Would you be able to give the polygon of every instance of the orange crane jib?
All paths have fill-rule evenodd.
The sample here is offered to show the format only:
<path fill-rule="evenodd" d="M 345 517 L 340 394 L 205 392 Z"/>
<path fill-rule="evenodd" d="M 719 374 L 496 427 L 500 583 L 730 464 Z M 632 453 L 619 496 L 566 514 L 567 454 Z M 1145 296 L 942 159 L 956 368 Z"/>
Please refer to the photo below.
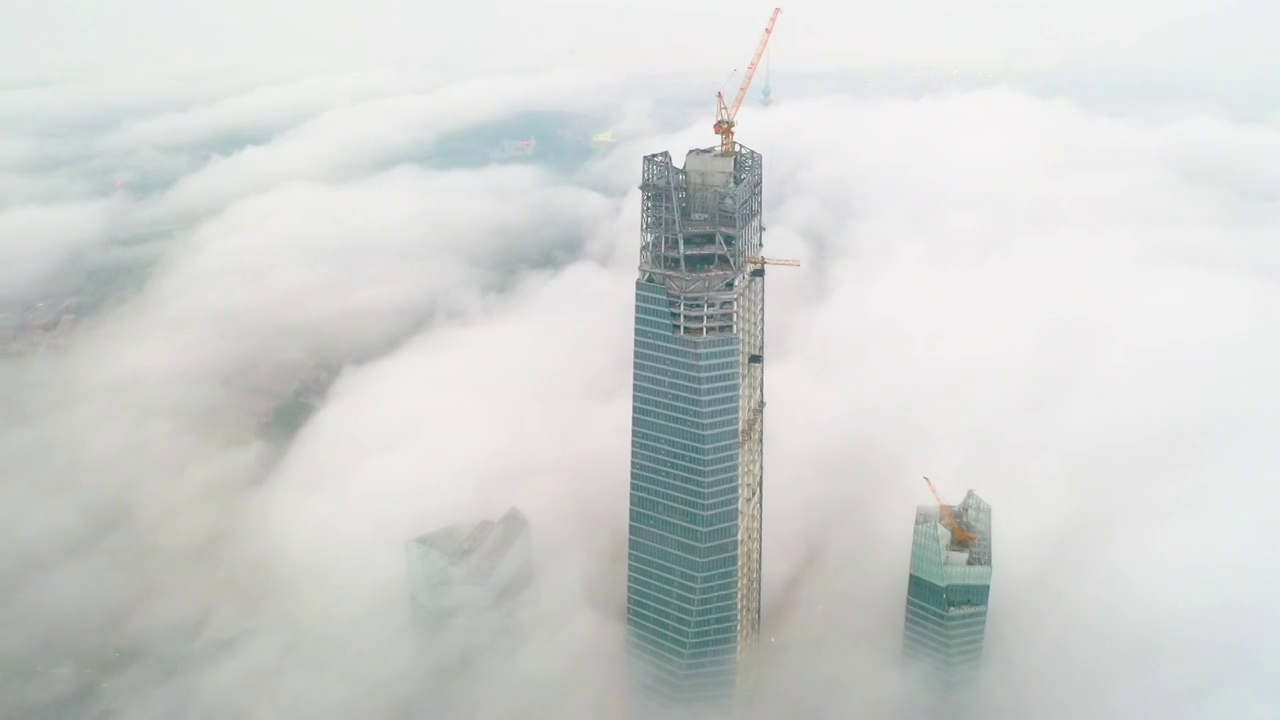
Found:
<path fill-rule="evenodd" d="M 968 544 L 976 540 L 976 536 L 963 528 L 955 517 L 949 505 L 947 505 L 927 475 L 924 479 L 939 508 L 939 513 L 943 522 L 952 534 L 953 542 L 960 545 Z"/>
<path fill-rule="evenodd" d="M 724 154 L 732 154 L 735 150 L 734 138 L 735 118 L 745 99 L 761 59 L 767 47 L 777 20 L 782 8 L 775 8 L 747 69 L 732 106 L 727 104 L 723 92 L 717 92 L 717 119 L 714 125 L 714 132 L 721 138 L 720 151 Z"/>

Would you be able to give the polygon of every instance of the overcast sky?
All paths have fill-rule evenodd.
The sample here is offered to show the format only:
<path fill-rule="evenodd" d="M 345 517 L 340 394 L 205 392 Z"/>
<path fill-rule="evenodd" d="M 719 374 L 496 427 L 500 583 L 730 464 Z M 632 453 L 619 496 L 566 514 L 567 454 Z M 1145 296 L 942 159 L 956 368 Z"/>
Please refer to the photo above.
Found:
<path fill-rule="evenodd" d="M 211 73 L 245 79 L 299 71 L 383 67 L 395 64 L 446 66 L 461 74 L 504 72 L 514 67 L 557 68 L 572 65 L 632 74 L 639 71 L 686 72 L 717 78 L 746 61 L 754 34 L 765 24 L 771 5 L 714 0 L 693 5 L 672 0 L 645 3 L 595 2 L 510 3 L 503 0 L 483 0 L 445 7 L 394 0 L 332 0 L 322 3 L 299 0 L 130 0 L 110 4 L 80 0 L 11 0 L 0 36 L 0 76 L 12 82 L 48 74 L 57 77 L 90 75 L 128 81 L 159 74 L 183 73 L 190 82 L 204 82 Z M 1225 0 L 1216 4 L 1195 0 L 1042 0 L 1033 5 L 996 0 L 909 0 L 893 3 L 798 0 L 787 5 L 774 54 L 780 67 L 796 71 L 839 71 L 891 62 L 1016 73 L 1062 67 L 1092 72 L 1176 74 L 1189 84 L 1264 81 L 1272 68 L 1270 29 L 1280 25 L 1280 9 L 1263 0 Z"/>
<path fill-rule="evenodd" d="M 139 292 L 80 325 L 63 349 L 1 361 L 0 396 L 0 665 L 43 680 L 0 680 L 0 709 L 84 702 L 135 717 L 394 717 L 423 700 L 424 665 L 406 623 L 403 541 L 446 523 L 496 516 L 515 503 L 531 517 L 540 567 L 531 637 L 470 669 L 449 696 L 488 717 L 598 717 L 620 679 L 619 546 L 626 520 L 632 318 L 639 235 L 639 157 L 711 144 L 710 117 L 664 107 L 641 72 L 685 73 L 693 89 L 744 64 L 771 7 L 473 3 L 441 9 L 393 2 L 16 2 L 0 29 L 0 299 L 20 305 L 74 282 L 73 266 L 151 268 Z M 1254 83 L 1266 66 L 1263 29 L 1280 25 L 1280 12 L 1261 3 L 1128 2 L 950 3 L 919 0 L 887 6 L 806 2 L 785 6 L 773 62 L 799 74 L 905 62 L 1013 74 L 1043 67 L 1101 85 L 1117 75 L 1153 73 L 1188 90 L 1180 104 L 1131 95 L 1132 115 L 1107 114 L 1076 96 L 1029 95 L 997 78 L 966 92 L 807 92 L 742 111 L 739 139 L 766 155 L 766 254 L 803 262 L 769 272 L 765 627 L 782 641 L 770 649 L 760 705 L 775 716 L 902 717 L 898 663 L 913 508 L 928 499 L 921 474 L 957 502 L 970 487 L 994 505 L 995 566 L 982 697 L 988 719 L 1273 718 L 1280 714 L 1274 671 L 1280 658 L 1270 567 L 1280 344 L 1280 126 L 1235 120 L 1196 100 L 1196 86 Z M 571 172 L 535 165 L 439 170 L 421 159 L 451 133 L 531 109 L 591 114 L 620 141 Z M 282 448 L 251 427 L 316 363 L 346 365 L 318 413 Z M 102 675 L 97 696 L 41 667 Z"/>

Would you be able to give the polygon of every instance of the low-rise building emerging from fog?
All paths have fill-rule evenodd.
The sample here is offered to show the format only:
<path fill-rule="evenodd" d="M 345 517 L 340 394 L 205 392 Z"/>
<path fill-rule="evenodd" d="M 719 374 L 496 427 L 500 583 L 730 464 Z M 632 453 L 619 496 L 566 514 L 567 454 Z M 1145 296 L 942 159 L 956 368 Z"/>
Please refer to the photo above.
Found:
<path fill-rule="evenodd" d="M 533 571 L 530 525 L 525 516 L 514 506 L 496 521 L 485 520 L 473 525 L 452 525 L 408 541 L 406 549 L 411 604 L 415 623 L 421 631 L 431 636 L 438 649 L 446 650 L 453 645 L 477 646 L 501 630 L 512 603 L 523 595 L 532 581 Z"/>
<path fill-rule="evenodd" d="M 951 696 L 971 688 L 979 669 L 983 648 L 992 573 L 991 536 L 991 506 L 970 490 L 958 506 L 937 505 L 919 506 L 916 514 L 906 606 L 904 642 L 904 656 L 909 666 L 919 678 L 942 696 Z"/>

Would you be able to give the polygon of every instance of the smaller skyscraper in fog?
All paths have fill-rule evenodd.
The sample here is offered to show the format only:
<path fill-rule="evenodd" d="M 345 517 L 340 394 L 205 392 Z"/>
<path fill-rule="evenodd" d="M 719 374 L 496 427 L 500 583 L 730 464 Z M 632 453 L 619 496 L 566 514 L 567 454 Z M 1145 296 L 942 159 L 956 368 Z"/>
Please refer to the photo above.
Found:
<path fill-rule="evenodd" d="M 496 521 L 485 520 L 473 525 L 452 525 L 408 541 L 406 547 L 410 596 L 415 623 L 438 643 L 454 638 L 473 646 L 504 626 L 503 616 L 530 585 L 533 575 L 530 524 L 522 513 L 513 507 Z"/>
<path fill-rule="evenodd" d="M 966 692 L 973 686 L 981 664 L 992 573 L 991 536 L 991 506 L 970 490 L 958 506 L 936 505 L 919 506 L 916 514 L 905 615 L 904 658 L 913 674 L 944 697 Z"/>

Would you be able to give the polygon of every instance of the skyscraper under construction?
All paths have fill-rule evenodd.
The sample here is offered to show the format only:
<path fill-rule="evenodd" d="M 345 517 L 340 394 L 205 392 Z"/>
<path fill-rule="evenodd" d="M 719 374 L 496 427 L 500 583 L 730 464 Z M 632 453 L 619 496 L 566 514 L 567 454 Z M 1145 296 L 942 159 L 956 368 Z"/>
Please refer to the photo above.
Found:
<path fill-rule="evenodd" d="M 726 155 L 720 147 L 690 151 L 680 169 L 666 152 L 644 157 L 642 241 L 636 297 L 628 571 L 628 626 L 638 702 L 677 707 L 726 706 L 733 700 L 760 624 L 764 266 L 756 263 L 762 243 L 762 155 L 738 144 Z"/>
<path fill-rule="evenodd" d="M 636 289 L 627 602 L 629 644 L 632 660 L 634 717 L 678 717 L 690 710 L 729 710 L 749 680 L 749 667 L 760 625 L 764 271 L 767 262 L 762 256 L 762 156 L 734 140 L 735 121 L 780 11 L 775 8 L 732 105 L 717 93 L 716 147 L 690 150 L 679 168 L 667 151 L 644 157 L 642 176 L 642 239 Z"/>
<path fill-rule="evenodd" d="M 982 654 L 992 573 L 991 506 L 970 490 L 958 506 L 950 506 L 941 501 L 917 508 L 908 585 L 904 638 L 904 657 L 936 699 L 952 699 L 970 689 L 979 669 Z"/>

